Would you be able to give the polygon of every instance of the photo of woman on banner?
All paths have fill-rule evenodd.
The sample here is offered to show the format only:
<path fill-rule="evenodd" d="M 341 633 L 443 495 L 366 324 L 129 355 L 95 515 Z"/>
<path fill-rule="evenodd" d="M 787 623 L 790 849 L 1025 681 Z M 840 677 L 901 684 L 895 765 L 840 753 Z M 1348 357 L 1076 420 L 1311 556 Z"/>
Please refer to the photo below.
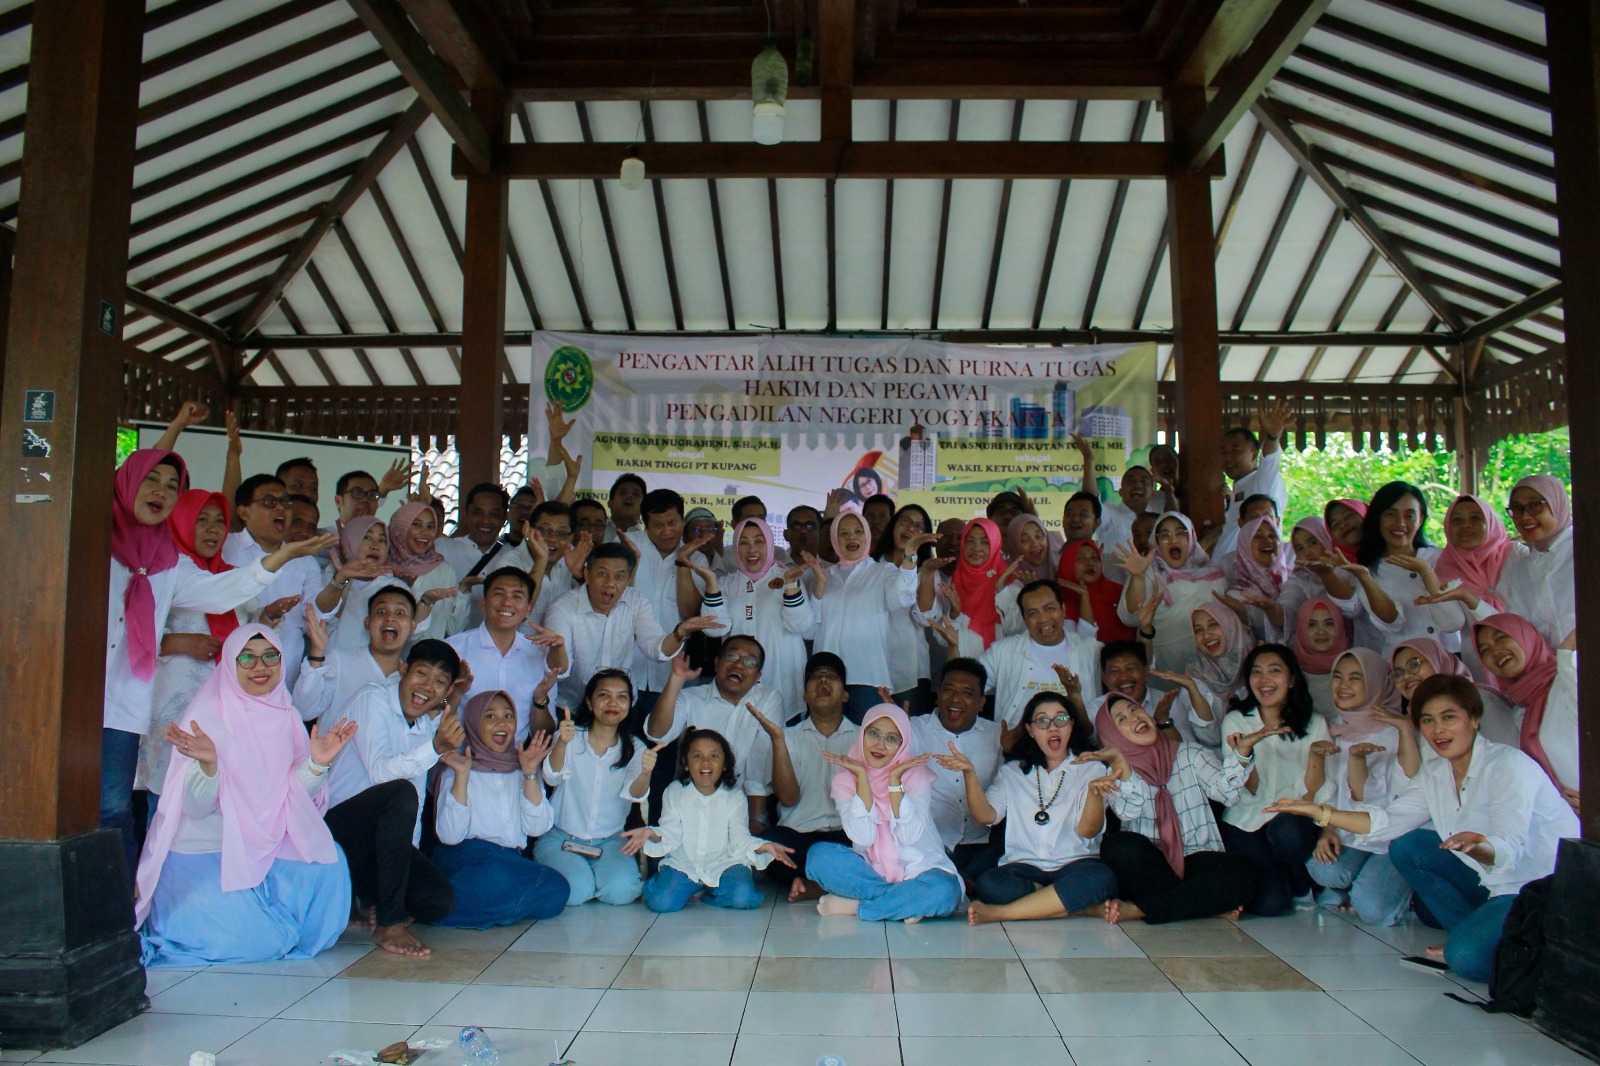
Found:
<path fill-rule="evenodd" d="M 875 464 L 881 459 L 884 453 L 879 450 L 873 450 L 864 454 L 856 465 L 844 479 L 842 485 L 848 494 L 846 499 L 853 502 L 862 503 L 874 496 L 885 494 L 882 476 L 875 468 Z"/>

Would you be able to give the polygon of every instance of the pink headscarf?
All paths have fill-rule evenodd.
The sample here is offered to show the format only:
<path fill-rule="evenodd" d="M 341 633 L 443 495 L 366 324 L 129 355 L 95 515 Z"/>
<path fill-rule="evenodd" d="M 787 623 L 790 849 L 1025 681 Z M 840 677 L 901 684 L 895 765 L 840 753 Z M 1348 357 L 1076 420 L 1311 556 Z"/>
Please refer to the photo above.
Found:
<path fill-rule="evenodd" d="M 1247 522 L 1241 528 L 1237 538 L 1233 567 L 1234 573 L 1232 587 L 1234 591 L 1241 591 L 1276 600 L 1283 584 L 1295 567 L 1290 554 L 1282 543 L 1277 519 L 1265 514 Z M 1253 538 L 1263 524 L 1270 526 L 1275 538 L 1279 541 L 1277 551 L 1271 564 L 1264 566 L 1256 560 L 1253 551 Z"/>
<path fill-rule="evenodd" d="M 1570 502 L 1565 488 L 1559 480 L 1549 475 L 1532 475 L 1519 480 L 1513 488 L 1525 488 L 1535 492 L 1545 500 L 1556 523 L 1556 531 L 1548 538 L 1537 542 L 1525 541 L 1530 547 L 1540 551 L 1546 551 L 1557 535 L 1571 526 L 1572 522 Z"/>
<path fill-rule="evenodd" d="M 338 562 L 348 563 L 359 554 L 365 536 L 373 525 L 383 525 L 381 520 L 371 516 L 360 516 L 345 524 L 339 534 L 337 549 Z"/>
<path fill-rule="evenodd" d="M 1293 651 L 1304 672 L 1308 674 L 1320 675 L 1329 673 L 1337 659 L 1349 649 L 1351 644 L 1351 634 L 1349 625 L 1336 603 L 1328 596 L 1316 596 L 1304 601 L 1296 612 Z M 1311 647 L 1309 639 L 1311 614 L 1319 607 L 1328 610 L 1336 624 L 1338 634 L 1332 647 L 1326 651 L 1318 651 Z"/>
<path fill-rule="evenodd" d="M 398 509 L 391 518 L 387 527 L 389 537 L 388 562 L 395 575 L 410 583 L 427 574 L 445 562 L 443 555 L 433 548 L 422 554 L 412 552 L 406 542 L 412 524 L 419 515 L 431 511 L 431 506 L 419 500 L 409 501 Z M 359 539 L 353 545 L 359 549 Z"/>
<path fill-rule="evenodd" d="M 1196 647 L 1196 656 L 1191 671 L 1192 676 L 1203 681 L 1217 693 L 1229 692 L 1236 686 L 1243 659 L 1254 646 L 1255 642 L 1233 610 L 1213 599 L 1195 608 L 1190 615 L 1204 614 L 1216 620 L 1224 632 L 1225 645 L 1221 658 L 1213 659 Z"/>
<path fill-rule="evenodd" d="M 1138 705 L 1136 701 L 1119 694 L 1112 694 L 1102 698 L 1094 718 L 1095 733 L 1101 742 L 1121 752 L 1132 771 L 1138 774 L 1155 789 L 1155 818 L 1160 849 L 1176 875 L 1182 879 L 1185 871 L 1185 852 L 1178 812 L 1167 787 L 1181 743 L 1157 730 L 1155 744 L 1143 747 L 1124 736 L 1112 719 L 1109 708 L 1113 702 L 1120 700 Z"/>
<path fill-rule="evenodd" d="M 1002 540 L 998 524 L 985 517 L 971 519 L 963 529 L 957 554 L 953 584 L 959 596 L 961 611 L 967 617 L 971 630 L 982 639 L 984 647 L 988 648 L 995 641 L 1000 615 L 996 602 L 996 579 L 1003 569 Z M 975 528 L 981 530 L 988 540 L 989 553 L 982 565 L 974 566 L 966 561 L 964 548 L 968 537 Z"/>
<path fill-rule="evenodd" d="M 1504 610 L 1505 604 L 1496 589 L 1506 557 L 1513 548 L 1502 520 L 1487 502 L 1475 496 L 1459 497 L 1449 510 L 1468 504 L 1477 506 L 1486 519 L 1486 534 L 1482 545 L 1471 549 L 1459 549 L 1450 544 L 1445 547 L 1435 565 L 1435 573 L 1442 582 L 1457 580 L 1497 610 Z M 1448 531 L 1448 511 L 1445 525 Z"/>
<path fill-rule="evenodd" d="M 870 557 L 871 545 L 871 531 L 865 520 L 861 505 L 853 500 L 842 505 L 829 528 L 829 538 L 838 561 L 835 565 L 844 569 L 852 568 Z M 852 559 L 847 560 L 841 548 L 839 529 L 840 522 L 848 515 L 853 515 L 861 522 L 863 529 L 863 549 L 860 555 Z"/>
<path fill-rule="evenodd" d="M 775 541 L 769 524 L 762 519 L 751 517 L 740 521 L 733 529 L 733 548 L 732 553 L 736 569 L 750 581 L 757 581 L 765 577 L 772 567 L 775 559 Z M 763 558 L 755 570 L 747 568 L 738 549 L 740 535 L 744 529 L 752 526 L 756 527 L 764 537 L 765 549 Z M 835 552 L 838 553 L 838 546 L 835 540 Z"/>
<path fill-rule="evenodd" d="M 151 449 L 139 449 L 130 454 L 115 474 L 112 508 L 111 556 L 130 571 L 130 578 L 123 597 L 123 611 L 128 637 L 128 654 L 130 666 L 136 678 L 146 681 L 154 675 L 159 637 L 155 619 L 155 596 L 148 575 L 165 571 L 179 564 L 179 553 L 166 522 L 148 526 L 138 520 L 134 510 L 140 485 L 155 467 L 164 463 L 177 469 L 180 492 L 188 487 L 187 468 L 178 453 Z"/>
<path fill-rule="evenodd" d="M 1435 674 L 1454 676 L 1472 677 L 1471 671 L 1461 660 L 1433 638 L 1420 637 L 1406 640 L 1395 645 L 1388 651 L 1388 658 L 1392 664 L 1396 653 L 1402 648 L 1410 648 L 1431 665 Z"/>
<path fill-rule="evenodd" d="M 1523 651 L 1525 658 L 1525 670 L 1518 678 L 1510 680 L 1491 674 L 1491 686 L 1504 694 L 1515 704 L 1525 709 L 1521 725 L 1520 746 L 1525 753 L 1536 760 L 1558 787 L 1563 785 L 1553 769 L 1539 736 L 1550 690 L 1558 671 L 1556 653 L 1534 626 L 1524 618 L 1510 613 L 1497 613 L 1473 625 L 1474 642 L 1480 629 L 1491 628 L 1506 633 Z"/>
<path fill-rule="evenodd" d="M 1335 660 L 1335 667 L 1341 659 L 1354 659 L 1360 668 L 1366 687 L 1366 703 L 1362 708 L 1338 711 L 1338 721 L 1330 727 L 1330 735 L 1336 739 L 1353 738 L 1375 734 L 1388 727 L 1374 714 L 1379 709 L 1396 714 L 1400 713 L 1402 700 L 1399 692 L 1393 683 L 1388 665 L 1381 654 L 1369 648 L 1359 647 L 1346 651 Z"/>
<path fill-rule="evenodd" d="M 1162 579 L 1167 587 L 1174 581 L 1216 581 L 1225 579 L 1225 574 L 1219 566 L 1213 565 L 1207 552 L 1201 547 L 1192 522 L 1187 516 L 1179 512 L 1167 511 L 1157 517 L 1156 529 L 1169 517 L 1179 521 L 1186 532 L 1191 547 L 1182 568 L 1175 570 L 1166 562 L 1159 547 L 1154 547 L 1153 568 Z M 1163 602 L 1170 607 L 1174 602 L 1169 589 L 1164 589 Z M 1154 545 L 1154 532 L 1151 539 Z"/>
<path fill-rule="evenodd" d="M 1347 498 L 1339 498 L 1331 501 L 1325 505 L 1323 516 L 1331 535 L 1331 524 L 1328 520 L 1329 513 L 1334 505 L 1342 505 L 1351 509 L 1364 519 L 1368 511 L 1368 504 L 1359 500 Z M 1349 548 L 1335 542 L 1334 549 L 1345 557 L 1347 561 L 1356 562 L 1357 548 Z"/>
<path fill-rule="evenodd" d="M 490 749 L 484 741 L 481 731 L 482 720 L 492 700 L 498 695 L 515 709 L 515 700 L 503 690 L 490 690 L 478 693 L 468 700 L 460 716 L 466 735 L 467 750 L 472 754 L 472 772 L 507 773 L 520 771 L 520 763 L 514 739 L 517 724 L 512 722 L 513 744 L 507 751 L 497 752 Z"/>
<path fill-rule="evenodd" d="M 905 872 L 895 843 L 888 813 L 892 809 L 888 789 L 889 774 L 894 767 L 912 758 L 910 722 L 904 711 L 890 702 L 871 707 L 862 718 L 862 725 L 849 751 L 849 757 L 866 765 L 864 741 L 866 731 L 876 720 L 888 718 L 902 737 L 902 742 L 886 765 L 877 768 L 869 767 L 867 772 L 874 807 L 886 813 L 878 822 L 876 839 L 867 847 L 866 858 L 877 873 L 891 883 L 903 881 Z M 842 769 L 833 776 L 831 794 L 836 804 L 843 807 L 857 794 L 857 782 L 854 772 Z M 900 781 L 907 797 L 931 787 L 935 780 L 933 772 L 926 765 L 904 772 Z"/>
<path fill-rule="evenodd" d="M 218 800 L 222 816 L 221 890 L 232 891 L 255 888 L 278 858 L 321 864 L 338 863 L 339 853 L 321 815 L 328 795 L 325 786 L 312 798 L 296 773 L 311 753 L 307 733 L 284 685 L 282 671 L 275 689 L 262 696 L 250 695 L 240 686 L 234 661 L 250 640 L 262 638 L 281 650 L 281 639 L 269 628 L 254 623 L 235 630 L 223 644 L 220 668 L 210 673 L 179 722 L 197 722 L 217 748 Z M 162 867 L 184 818 L 184 782 L 193 759 L 174 749 L 161 792 L 171 801 L 158 808 L 138 871 L 139 896 L 135 926 L 141 926 L 149 913 Z"/>
<path fill-rule="evenodd" d="M 1022 558 L 1020 538 L 1023 529 L 1030 524 L 1038 526 L 1040 533 L 1046 540 L 1045 558 L 1038 566 L 1024 560 L 1018 568 L 1017 579 L 1024 584 L 1030 581 L 1051 576 L 1049 553 L 1048 533 L 1040 519 L 1036 515 L 1025 513 L 1016 515 L 1009 523 L 1004 533 L 1004 542 L 1005 554 L 1010 561 Z"/>
<path fill-rule="evenodd" d="M 1296 523 L 1291 534 L 1292 543 L 1292 532 L 1303 530 L 1311 534 L 1330 555 L 1338 554 L 1338 550 L 1331 537 L 1325 520 L 1317 517 L 1308 517 Z M 1294 565 L 1293 572 L 1315 577 L 1309 569 L 1297 561 Z"/>

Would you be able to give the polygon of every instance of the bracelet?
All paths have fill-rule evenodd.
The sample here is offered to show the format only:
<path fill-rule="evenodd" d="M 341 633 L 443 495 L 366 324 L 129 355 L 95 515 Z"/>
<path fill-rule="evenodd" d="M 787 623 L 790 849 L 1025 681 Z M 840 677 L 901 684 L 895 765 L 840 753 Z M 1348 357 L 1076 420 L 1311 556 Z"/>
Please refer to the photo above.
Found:
<path fill-rule="evenodd" d="M 314 758 L 308 757 L 308 763 L 313 772 L 319 776 L 325 773 L 331 768 L 331 764 L 325 765 L 318 763 Z"/>
<path fill-rule="evenodd" d="M 887 785 L 887 792 L 891 794 L 903 794 L 905 790 L 903 785 Z"/>
<path fill-rule="evenodd" d="M 305 657 L 307 662 L 315 664 L 323 664 L 326 660 L 326 656 L 315 656 L 309 655 Z"/>
<path fill-rule="evenodd" d="M 539 779 L 539 772 L 535 771 L 534 773 L 523 773 L 522 776 L 525 781 L 533 781 Z"/>
<path fill-rule="evenodd" d="M 541 702 L 539 701 L 532 701 L 531 706 L 544 710 L 548 709 L 550 704 L 548 699 Z"/>
<path fill-rule="evenodd" d="M 1320 816 L 1314 819 L 1314 823 L 1319 827 L 1326 828 L 1329 824 L 1334 813 L 1332 805 L 1324 804 L 1320 806 Z"/>
<path fill-rule="evenodd" d="M 335 578 L 330 580 L 329 584 L 333 587 L 341 591 L 345 589 L 349 582 L 349 578 L 342 582 Z"/>
<path fill-rule="evenodd" d="M 1156 638 L 1157 635 L 1154 629 L 1147 631 L 1141 628 L 1139 631 L 1139 636 L 1143 638 L 1152 640 Z"/>

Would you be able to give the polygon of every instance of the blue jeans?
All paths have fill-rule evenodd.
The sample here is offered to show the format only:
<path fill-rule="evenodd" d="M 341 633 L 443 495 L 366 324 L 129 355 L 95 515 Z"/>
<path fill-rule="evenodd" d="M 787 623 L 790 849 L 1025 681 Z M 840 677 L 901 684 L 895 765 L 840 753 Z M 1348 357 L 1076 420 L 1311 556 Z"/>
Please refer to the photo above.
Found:
<path fill-rule="evenodd" d="M 1349 901 L 1362 921 L 1372 925 L 1389 926 L 1399 923 L 1410 910 L 1412 886 L 1388 857 L 1344 846 L 1338 859 L 1326 865 L 1313 859 L 1307 863 L 1307 872 L 1318 885 L 1337 893 L 1347 893 Z"/>
<path fill-rule="evenodd" d="M 1118 881 L 1112 869 L 1098 858 L 1087 857 L 1070 862 L 1056 870 L 1047 871 L 1024 863 L 1007 863 L 983 874 L 977 880 L 977 895 L 984 903 L 1003 904 L 1014 902 L 1045 886 L 1052 886 L 1067 914 L 1073 914 L 1106 901 L 1117 895 Z"/>
<path fill-rule="evenodd" d="M 557 828 L 553 828 L 536 841 L 534 850 L 535 860 L 559 873 L 569 884 L 568 906 L 575 906 L 597 898 L 604 903 L 622 906 L 639 899 L 642 884 L 636 857 L 622 855 L 622 840 L 620 836 L 590 840 L 573 837 Z M 593 859 L 563 850 L 561 845 L 569 840 L 600 847 L 603 853 L 599 859 Z"/>
<path fill-rule="evenodd" d="M 453 845 L 439 844 L 430 859 L 449 879 L 455 894 L 455 909 L 439 925 L 479 929 L 508 925 L 521 921 L 549 919 L 564 911 L 569 891 L 565 878 L 551 867 L 523 858 L 518 851 L 483 839 L 469 839 Z"/>
<path fill-rule="evenodd" d="M 740 863 L 721 870 L 716 887 L 705 886 L 678 869 L 664 865 L 643 886 L 642 895 L 647 908 L 656 913 L 669 913 L 682 910 L 697 892 L 704 891 L 703 901 L 708 905 L 732 909 L 748 910 L 758 908 L 763 900 L 762 892 L 756 888 L 751 868 Z"/>
<path fill-rule="evenodd" d="M 1446 931 L 1445 960 L 1452 970 L 1468 980 L 1487 981 L 1492 973 L 1494 957 L 1505 919 L 1517 894 L 1490 896 L 1477 873 L 1455 854 L 1439 847 L 1441 837 L 1432 829 L 1416 829 L 1390 844 L 1390 859 L 1414 889 L 1432 915 Z"/>
<path fill-rule="evenodd" d="M 962 887 L 959 878 L 945 870 L 931 869 L 912 879 L 891 883 L 874 870 L 865 858 L 852 848 L 839 844 L 823 842 L 813 845 L 807 857 L 806 876 L 815 881 L 828 893 L 860 901 L 858 916 L 863 921 L 874 921 L 946 916 L 955 911 L 961 901 Z"/>
<path fill-rule="evenodd" d="M 138 849 L 134 828 L 132 802 L 141 736 L 134 733 L 103 727 L 102 736 L 100 812 L 99 821 L 100 827 L 118 830 L 122 837 L 130 885 L 137 871 Z"/>

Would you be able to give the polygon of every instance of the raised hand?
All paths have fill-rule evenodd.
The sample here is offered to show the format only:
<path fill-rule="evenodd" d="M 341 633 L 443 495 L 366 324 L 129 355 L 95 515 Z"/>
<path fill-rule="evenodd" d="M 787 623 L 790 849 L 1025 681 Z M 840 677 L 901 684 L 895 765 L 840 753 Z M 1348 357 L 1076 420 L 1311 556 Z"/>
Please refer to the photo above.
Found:
<path fill-rule="evenodd" d="M 939 538 L 935 532 L 924 532 L 913 536 L 908 540 L 905 550 L 907 556 L 914 556 L 921 547 L 930 544 L 936 544 Z"/>
<path fill-rule="evenodd" d="M 801 561 L 805 567 L 809 568 L 813 574 L 813 581 L 812 594 L 820 599 L 827 588 L 827 573 L 826 564 L 819 558 L 807 552 L 801 552 Z"/>
<path fill-rule="evenodd" d="M 307 655 L 311 657 L 324 657 L 329 639 L 329 633 L 326 625 L 313 604 L 307 603 L 304 610 L 306 621 L 305 637 Z"/>
<path fill-rule="evenodd" d="M 338 541 L 337 534 L 329 533 L 322 535 L 315 535 L 302 541 L 286 543 L 268 558 L 277 558 L 280 564 L 296 558 L 312 556 L 335 547 Z"/>
<path fill-rule="evenodd" d="M 679 623 L 679 627 L 686 632 L 698 632 L 726 628 L 726 624 L 711 615 L 703 615 L 692 618 L 685 619 Z"/>
<path fill-rule="evenodd" d="M 647 778 L 652 774 L 659 760 L 660 751 L 667 745 L 665 741 L 645 749 L 641 754 L 641 775 Z"/>
<path fill-rule="evenodd" d="M 1290 406 L 1286 400 L 1280 397 L 1274 401 L 1270 407 L 1263 408 L 1259 417 L 1262 433 L 1269 438 L 1281 439 L 1286 425 L 1292 413 Z"/>
<path fill-rule="evenodd" d="M 1431 574 L 1433 570 L 1431 565 L 1424 559 L 1415 555 L 1396 555 L 1392 556 L 1385 556 L 1385 561 L 1403 570 L 1422 575 Z"/>
<path fill-rule="evenodd" d="M 952 620 L 946 617 L 940 616 L 929 623 L 930 627 L 944 640 L 946 645 L 952 653 L 957 653 L 959 645 L 959 633 Z"/>
<path fill-rule="evenodd" d="M 1082 682 L 1079 676 L 1071 672 L 1067 666 L 1059 663 L 1053 663 L 1052 668 L 1063 687 L 1065 693 L 1070 700 L 1081 703 L 1082 697 Z"/>
<path fill-rule="evenodd" d="M 940 754 L 935 757 L 935 761 L 942 767 L 948 770 L 961 773 L 976 773 L 975 766 L 969 757 L 960 751 L 953 742 L 948 742 L 949 755 Z"/>
<path fill-rule="evenodd" d="M 1435 605 L 1450 602 L 1457 602 L 1463 604 L 1470 610 L 1476 610 L 1480 603 L 1480 598 L 1464 585 L 1444 590 L 1436 595 L 1423 595 L 1415 598 L 1414 603 L 1419 606 Z"/>
<path fill-rule="evenodd" d="M 1013 581 L 1023 561 L 1020 556 L 1008 565 L 997 577 L 994 584 L 997 591 L 1004 588 Z"/>
<path fill-rule="evenodd" d="M 876 692 L 879 698 L 880 703 L 894 704 L 893 694 L 886 686 L 880 685 L 876 687 Z"/>
<path fill-rule="evenodd" d="M 679 651 L 674 655 L 671 661 L 671 677 L 686 683 L 701 676 L 702 672 L 701 668 L 690 666 L 686 650 L 680 647 Z"/>
<path fill-rule="evenodd" d="M 1254 746 L 1261 741 L 1269 737 L 1289 734 L 1292 730 L 1286 724 L 1275 727 L 1264 727 L 1253 732 L 1244 734 L 1231 734 L 1226 738 L 1229 746 L 1235 749 L 1241 757 L 1249 757 L 1253 751 Z"/>
<path fill-rule="evenodd" d="M 302 596 L 297 594 L 275 600 L 263 607 L 258 617 L 261 624 L 276 628 L 283 618 L 301 602 Z"/>
<path fill-rule="evenodd" d="M 830 490 L 827 495 L 823 515 L 824 519 L 831 519 L 836 517 L 841 506 L 850 499 L 850 491 L 842 487 Z"/>
<path fill-rule="evenodd" d="M 1152 567 L 1154 559 L 1154 552 L 1140 553 L 1131 541 L 1116 546 L 1109 554 L 1113 564 L 1124 570 L 1130 577 L 1143 575 Z"/>
<path fill-rule="evenodd" d="M 954 557 L 945 557 L 931 556 L 918 566 L 921 573 L 932 573 L 955 565 L 958 560 Z"/>
<path fill-rule="evenodd" d="M 418 484 L 418 491 L 411 494 L 410 499 L 431 504 L 433 497 L 429 482 L 430 474 L 430 464 L 424 460 L 420 465 Z"/>
<path fill-rule="evenodd" d="M 860 780 L 867 780 L 868 770 L 864 763 L 845 755 L 839 755 L 825 750 L 820 753 L 825 761 L 842 769 L 849 770 Z"/>
<path fill-rule="evenodd" d="M 1088 792 L 1103 799 L 1107 799 L 1119 791 L 1121 779 L 1114 773 L 1092 779 L 1088 786 Z"/>
<path fill-rule="evenodd" d="M 229 459 L 238 460 L 242 455 L 243 447 L 237 417 L 234 411 L 230 410 L 225 413 L 225 425 L 227 437 L 227 450 L 226 454 Z"/>
<path fill-rule="evenodd" d="M 172 424 L 183 430 L 205 422 L 210 416 L 209 407 L 197 401 L 185 401 L 180 407 L 172 420 Z"/>
<path fill-rule="evenodd" d="M 458 779 L 465 777 L 471 771 L 473 759 L 470 750 L 452 750 L 440 754 L 439 762 L 454 771 Z"/>
<path fill-rule="evenodd" d="M 441 754 L 458 748 L 465 742 L 465 728 L 454 710 L 449 710 L 442 713 L 433 742 L 435 751 Z"/>
<path fill-rule="evenodd" d="M 533 704 L 547 704 L 550 693 L 555 689 L 559 676 L 559 671 L 554 668 L 548 668 L 540 681 L 533 690 L 532 700 Z"/>
<path fill-rule="evenodd" d="M 637 855 L 647 842 L 657 842 L 661 840 L 660 833 L 650 827 L 644 827 L 624 831 L 621 835 L 624 840 L 621 850 L 623 855 L 630 856 Z"/>
<path fill-rule="evenodd" d="M 565 647 L 565 637 L 557 631 L 537 624 L 530 621 L 526 625 L 528 631 L 525 636 L 533 645 L 543 647 L 550 651 Z"/>
<path fill-rule="evenodd" d="M 1155 618 L 1163 596 L 1163 590 L 1158 587 L 1152 590 L 1150 595 L 1140 606 L 1136 614 L 1141 631 L 1155 631 Z"/>
<path fill-rule="evenodd" d="M 358 728 L 357 722 L 347 719 L 341 719 L 325 734 L 321 734 L 317 725 L 312 726 L 309 741 L 311 759 L 321 766 L 330 766 L 349 741 L 354 737 Z"/>
<path fill-rule="evenodd" d="M 909 758 L 891 768 L 888 775 L 888 784 L 893 785 L 899 785 L 904 774 L 914 769 L 924 766 L 932 757 L 932 753 L 924 753 Z"/>
<path fill-rule="evenodd" d="M 345 561 L 335 569 L 335 579 L 339 581 L 361 580 L 366 581 L 392 573 L 392 567 L 380 562 L 358 561 Z"/>
<path fill-rule="evenodd" d="M 677 564 L 690 570 L 704 579 L 709 580 L 714 577 L 714 572 L 696 558 L 698 552 L 712 543 L 718 534 L 707 532 L 682 545 L 676 555 Z"/>
<path fill-rule="evenodd" d="M 560 719 L 557 732 L 557 741 L 562 745 L 569 745 L 575 738 L 576 727 L 570 709 L 565 707 L 559 707 Z"/>
<path fill-rule="evenodd" d="M 457 677 L 446 694 L 446 703 L 452 705 L 457 704 L 462 696 L 472 689 L 475 678 L 469 663 L 464 657 L 460 662 Z"/>
<path fill-rule="evenodd" d="M 1107 764 L 1111 771 L 1109 777 L 1116 781 L 1126 780 L 1132 774 L 1124 753 L 1113 747 L 1107 747 L 1094 751 L 1082 753 L 1070 761 L 1076 764 L 1097 761 Z"/>
<path fill-rule="evenodd" d="M 425 603 L 432 605 L 454 597 L 458 594 L 458 590 L 454 585 L 430 590 L 423 594 L 422 599 Z"/>
<path fill-rule="evenodd" d="M 591 533 L 583 530 L 564 554 L 564 560 L 573 576 L 578 578 L 582 577 L 584 565 L 593 547 L 593 539 Z"/>
<path fill-rule="evenodd" d="M 560 402 L 551 400 L 546 404 L 545 413 L 550 440 L 554 444 L 562 441 L 567 435 L 575 424 L 575 419 L 568 419 L 564 417 L 565 412 L 563 406 Z"/>
<path fill-rule="evenodd" d="M 1363 759 L 1372 754 L 1383 752 L 1387 750 L 1385 746 L 1367 742 L 1361 742 L 1350 747 L 1348 754 L 1351 758 L 1359 758 Z"/>
<path fill-rule="evenodd" d="M 519 768 L 524 775 L 534 774 L 545 759 L 553 746 L 553 739 L 548 731 L 540 730 L 531 734 L 525 746 L 518 751 Z"/>
<path fill-rule="evenodd" d="M 534 564 L 533 575 L 543 575 L 548 568 L 550 556 L 550 550 L 548 545 L 541 536 L 537 535 L 535 530 L 530 521 L 524 521 L 521 531 L 523 542 L 527 547 Z"/>
<path fill-rule="evenodd" d="M 772 841 L 768 841 L 754 849 L 758 852 L 764 852 L 772 855 L 774 859 L 793 869 L 797 869 L 792 857 L 795 849 Z"/>
<path fill-rule="evenodd" d="M 1214 599 L 1228 607 L 1244 623 L 1248 624 L 1248 604 L 1242 600 L 1233 596 L 1229 593 L 1213 590 L 1212 595 Z"/>
<path fill-rule="evenodd" d="M 1023 512 L 1037 517 L 1038 513 L 1034 502 L 1025 489 L 1020 487 L 1015 490 L 1022 504 Z M 935 540 L 937 540 L 936 535 L 928 534 Z"/>
<path fill-rule="evenodd" d="M 1415 724 L 1409 715 L 1374 706 L 1372 712 L 1375 720 L 1385 725 L 1390 726 L 1402 731 L 1415 731 Z"/>
<path fill-rule="evenodd" d="M 745 705 L 746 710 L 754 717 L 760 727 L 775 742 L 785 738 L 783 727 L 777 723 L 773 722 L 760 712 L 753 702 L 747 701 Z"/>
<path fill-rule="evenodd" d="M 1159 698 L 1153 716 L 1158 726 L 1170 724 L 1172 709 L 1179 694 L 1179 689 L 1170 689 Z"/>
<path fill-rule="evenodd" d="M 169 724 L 165 733 L 165 739 L 185 755 L 202 764 L 202 768 L 207 768 L 208 775 L 216 771 L 217 754 L 214 742 L 195 721 L 190 721 L 190 732 L 185 732 L 175 723 Z"/>
<path fill-rule="evenodd" d="M 1328 757 L 1336 754 L 1341 750 L 1336 742 L 1328 740 L 1317 740 L 1310 745 L 1309 753 L 1315 756 Z"/>
<path fill-rule="evenodd" d="M 1282 813 L 1298 815 L 1314 819 L 1320 817 L 1322 813 L 1322 807 L 1318 804 L 1295 798 L 1286 797 L 1274 801 L 1264 809 L 1265 813 L 1274 814 Z"/>
<path fill-rule="evenodd" d="M 575 483 L 581 471 L 583 459 L 581 454 L 574 456 L 563 446 L 559 450 L 559 459 L 565 470 L 565 477 Z"/>

